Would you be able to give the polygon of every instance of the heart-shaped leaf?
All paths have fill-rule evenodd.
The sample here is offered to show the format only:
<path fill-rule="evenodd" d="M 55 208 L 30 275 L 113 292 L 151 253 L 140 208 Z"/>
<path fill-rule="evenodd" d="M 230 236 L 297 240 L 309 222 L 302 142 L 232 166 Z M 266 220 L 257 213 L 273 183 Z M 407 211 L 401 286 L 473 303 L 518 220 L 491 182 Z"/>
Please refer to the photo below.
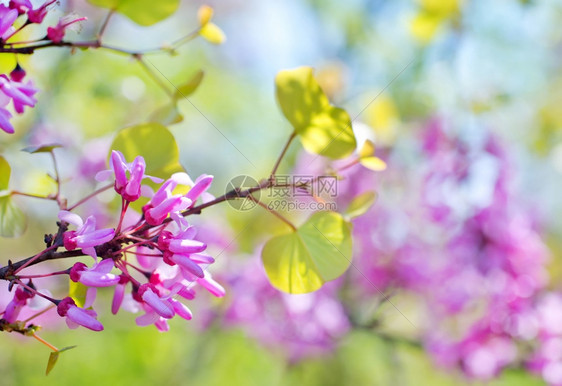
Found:
<path fill-rule="evenodd" d="M 5 237 L 16 237 L 21 235 L 25 231 L 26 225 L 26 219 L 25 215 L 14 203 L 11 198 L 10 191 L 8 190 L 11 171 L 9 163 L 0 155 L 0 236 Z"/>
<path fill-rule="evenodd" d="M 167 18 L 177 10 L 179 4 L 179 0 L 160 0 L 156 1 L 152 0 L 87 0 L 92 4 L 101 7 L 113 10 L 126 16 L 136 23 L 143 26 L 149 26 Z"/>
<path fill-rule="evenodd" d="M 199 86 L 202 80 L 204 75 L 204 71 L 198 71 L 189 81 L 179 86 L 176 91 L 174 95 L 174 100 L 180 100 L 186 98 L 195 92 Z"/>
<path fill-rule="evenodd" d="M 357 196 L 352 200 L 345 212 L 346 217 L 350 218 L 354 218 L 362 215 L 367 212 L 374 203 L 375 203 L 377 196 L 376 192 L 368 191 Z"/>
<path fill-rule="evenodd" d="M 313 153 L 336 159 L 343 158 L 351 154 L 356 146 L 356 142 L 351 125 L 351 119 L 345 110 L 332 106 L 314 77 L 312 67 L 300 67 L 295 69 L 280 71 L 276 77 L 276 96 L 282 111 L 294 128 L 306 150 Z"/>
<path fill-rule="evenodd" d="M 316 212 L 307 221 L 294 232 L 272 238 L 265 245 L 262 251 L 262 260 L 269 279 L 273 286 L 285 292 L 296 294 L 312 292 L 318 289 L 326 282 L 335 279 L 343 274 L 351 263 L 352 246 L 351 233 L 351 225 L 343 219 L 340 214 L 333 212 Z"/>

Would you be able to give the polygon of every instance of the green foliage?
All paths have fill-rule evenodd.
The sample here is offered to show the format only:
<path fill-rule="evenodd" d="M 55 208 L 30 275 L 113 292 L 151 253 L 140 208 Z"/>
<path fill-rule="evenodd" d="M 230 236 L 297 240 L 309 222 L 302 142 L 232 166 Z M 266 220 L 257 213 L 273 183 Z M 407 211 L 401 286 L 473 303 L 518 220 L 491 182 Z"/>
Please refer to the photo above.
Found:
<path fill-rule="evenodd" d="M 172 102 L 166 104 L 155 111 L 150 117 L 150 121 L 158 123 L 166 126 L 171 125 L 182 122 L 184 118 L 180 113 L 177 106 L 176 102 Z"/>
<path fill-rule="evenodd" d="M 140 155 L 144 157 L 147 166 L 146 170 L 146 174 L 162 178 L 166 178 L 176 172 L 185 171 L 179 162 L 179 150 L 174 137 L 170 131 L 164 126 L 158 123 L 149 123 L 134 126 L 121 130 L 116 136 L 111 146 L 111 150 L 118 150 L 122 152 L 128 162 L 131 162 L 135 157 Z"/>
<path fill-rule="evenodd" d="M 0 155 L 0 236 L 5 237 L 16 237 L 21 235 L 25 231 L 26 225 L 26 219 L 25 215 L 13 202 L 8 189 L 11 172 L 10 164 Z"/>
<path fill-rule="evenodd" d="M 346 217 L 350 218 L 354 218 L 362 215 L 367 212 L 374 203 L 375 203 L 377 196 L 376 192 L 369 191 L 355 197 L 351 202 L 344 213 Z"/>
<path fill-rule="evenodd" d="M 59 350 L 50 353 L 50 354 L 46 370 L 46 375 L 50 375 L 49 374 L 56 364 L 59 357 L 60 353 L 67 351 L 76 347 L 77 346 L 70 346 Z"/>
<path fill-rule="evenodd" d="M 79 282 L 75 282 L 69 279 L 69 295 L 75 302 L 78 307 L 84 307 L 85 302 L 87 293 L 88 287 L 83 284 Z"/>
<path fill-rule="evenodd" d="M 62 147 L 62 145 L 56 144 L 47 144 L 49 145 L 33 146 L 29 146 L 22 149 L 22 150 L 31 154 L 38 153 L 50 153 L 56 148 Z"/>
<path fill-rule="evenodd" d="M 179 4 L 179 0 L 160 0 L 156 1 L 150 0 L 87 0 L 92 4 L 97 6 L 114 10 L 126 16 L 136 23 L 143 26 L 149 26 L 167 18 L 177 10 Z"/>
<path fill-rule="evenodd" d="M 351 125 L 351 119 L 345 110 L 332 106 L 314 77 L 312 67 L 300 67 L 295 69 L 280 71 L 276 77 L 276 96 L 282 111 L 294 128 L 306 150 L 313 153 L 336 159 L 343 158 L 351 154 L 356 146 L 356 142 Z"/>
<path fill-rule="evenodd" d="M 194 93 L 202 82 L 204 76 L 204 72 L 200 70 L 188 81 L 179 86 L 174 94 L 174 100 L 177 101 L 187 97 Z"/>
<path fill-rule="evenodd" d="M 327 281 L 334 280 L 345 272 L 351 263 L 352 248 L 351 233 L 351 225 L 343 219 L 340 214 L 333 212 L 316 212 L 300 227 L 296 231 L 273 238 L 266 243 L 262 252 L 262 258 L 266 272 L 272 284 L 277 288 L 283 291 L 294 294 L 311 292 L 317 290 Z"/>

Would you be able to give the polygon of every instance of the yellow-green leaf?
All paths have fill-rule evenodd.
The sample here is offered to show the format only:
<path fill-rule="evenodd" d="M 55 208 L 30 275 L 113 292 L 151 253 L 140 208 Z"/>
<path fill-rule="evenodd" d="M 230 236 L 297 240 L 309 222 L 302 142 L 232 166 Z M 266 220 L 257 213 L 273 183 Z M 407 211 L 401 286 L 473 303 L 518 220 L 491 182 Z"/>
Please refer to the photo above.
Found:
<path fill-rule="evenodd" d="M 56 364 L 57 360 L 58 362 L 59 352 L 57 351 L 53 351 L 55 352 L 51 352 L 49 358 L 47 366 L 45 375 L 49 375 L 49 374 L 52 370 Z"/>
<path fill-rule="evenodd" d="M 213 8 L 207 5 L 202 5 L 198 10 L 197 16 L 199 22 L 201 26 L 204 26 L 209 23 L 209 22 L 212 18 L 214 12 Z"/>
<path fill-rule="evenodd" d="M 75 302 L 78 307 L 84 307 L 85 302 L 87 293 L 88 287 L 81 283 L 73 281 L 69 279 L 69 295 Z"/>
<path fill-rule="evenodd" d="M 158 123 L 164 125 L 170 125 L 182 122 L 183 121 L 183 117 L 180 113 L 175 103 L 167 103 L 167 104 L 159 108 L 153 113 L 152 113 L 150 117 L 150 121 Z"/>
<path fill-rule="evenodd" d="M 16 206 L 10 196 L 2 196 L 0 199 L 0 236 L 5 237 L 18 237 L 26 230 L 26 217 L 22 210 Z"/>
<path fill-rule="evenodd" d="M 185 98 L 194 93 L 199 86 L 202 80 L 204 75 L 204 71 L 198 71 L 189 81 L 179 86 L 174 94 L 174 98 L 176 101 Z"/>
<path fill-rule="evenodd" d="M 42 153 L 46 152 L 48 153 L 52 151 L 53 149 L 57 148 L 62 147 L 62 145 L 54 143 L 52 144 L 43 145 L 37 146 L 29 146 L 22 149 L 22 151 L 24 151 L 32 154 L 35 153 Z"/>
<path fill-rule="evenodd" d="M 262 260 L 268 277 L 273 286 L 283 291 L 294 294 L 311 292 L 317 290 L 326 282 L 335 279 L 343 274 L 351 263 L 352 250 L 351 225 L 343 219 L 340 214 L 333 212 L 316 212 L 305 223 L 294 232 L 272 238 L 265 245 L 262 251 Z"/>
<path fill-rule="evenodd" d="M 373 142 L 367 139 L 361 148 L 358 153 L 360 159 L 361 158 L 366 158 L 374 155 L 375 153 L 375 148 Z"/>
<path fill-rule="evenodd" d="M 8 189 L 10 176 L 11 174 L 11 168 L 9 164 L 5 159 L 4 157 L 0 156 L 0 191 L 3 190 Z"/>
<path fill-rule="evenodd" d="M 361 165 L 362 165 L 367 168 L 374 171 L 380 171 L 385 170 L 387 166 L 385 162 L 379 158 L 374 156 L 370 156 L 372 157 L 361 158 L 360 161 Z"/>
<path fill-rule="evenodd" d="M 307 151 L 336 159 L 345 157 L 351 154 L 356 146 L 356 142 L 351 125 L 351 119 L 345 110 L 332 106 L 313 75 L 313 70 L 309 67 L 300 67 L 295 69 L 280 71 L 275 78 L 277 99 L 284 115 L 292 125 L 299 136 L 303 145 Z"/>
<path fill-rule="evenodd" d="M 377 196 L 376 192 L 369 191 L 355 197 L 351 202 L 345 212 L 346 217 L 350 218 L 354 218 L 362 215 L 367 212 L 374 203 L 375 203 Z"/>
<path fill-rule="evenodd" d="M 63 348 L 57 351 L 51 352 L 49 358 L 46 370 L 46 375 L 50 375 L 49 374 L 56 364 L 59 357 L 60 353 L 67 351 L 76 347 L 77 346 L 71 346 Z"/>
<path fill-rule="evenodd" d="M 126 16 L 136 23 L 143 26 L 149 26 L 167 18 L 177 10 L 179 4 L 179 0 L 160 0 L 156 1 L 152 0 L 87 0 L 92 4 L 97 6 L 114 10 Z"/>
<path fill-rule="evenodd" d="M 221 44 L 227 39 L 224 33 L 215 23 L 209 22 L 200 28 L 199 33 L 202 37 L 208 41 L 213 44 Z"/>

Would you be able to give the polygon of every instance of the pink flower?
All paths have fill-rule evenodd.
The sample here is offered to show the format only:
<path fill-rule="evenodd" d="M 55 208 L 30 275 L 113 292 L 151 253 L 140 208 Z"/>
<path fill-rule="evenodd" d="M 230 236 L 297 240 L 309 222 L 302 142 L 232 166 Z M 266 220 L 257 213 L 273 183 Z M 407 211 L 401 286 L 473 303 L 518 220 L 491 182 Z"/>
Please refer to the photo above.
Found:
<path fill-rule="evenodd" d="M 47 7 L 54 3 L 55 3 L 56 0 L 52 0 L 50 1 L 46 1 L 43 5 L 38 8 L 34 10 L 29 10 L 27 14 L 28 18 L 28 20 L 32 23 L 36 23 L 38 24 L 42 22 L 46 15 L 48 11 L 47 12 Z"/>
<path fill-rule="evenodd" d="M 6 132 L 6 133 L 11 134 L 15 132 L 14 128 L 11 123 L 10 120 L 12 116 L 10 112 L 4 108 L 0 107 L 0 129 L 1 129 Z"/>
<path fill-rule="evenodd" d="M 38 91 L 33 86 L 31 82 L 27 82 L 26 84 L 9 79 L 6 75 L 0 75 L 0 90 L 7 96 L 13 100 L 15 110 L 19 113 L 23 113 L 24 106 L 28 106 L 32 107 L 36 104 L 36 100 L 33 96 Z"/>
<path fill-rule="evenodd" d="M 18 11 L 19 14 L 23 14 L 32 9 L 32 5 L 30 0 L 11 0 L 9 4 L 9 8 L 13 9 Z"/>
<path fill-rule="evenodd" d="M 169 231 L 163 231 L 158 240 L 158 245 L 163 253 L 164 262 L 170 265 L 178 265 L 187 276 L 185 278 L 191 278 L 191 275 L 195 275 L 196 277 L 203 278 L 204 274 L 202 269 L 195 260 L 191 258 L 191 254 L 196 254 L 202 252 L 206 249 L 207 245 L 200 241 L 193 239 L 196 232 L 192 226 L 175 234 Z"/>
<path fill-rule="evenodd" d="M 120 275 L 119 278 L 120 279 L 118 283 L 115 287 L 114 298 L 113 296 L 111 312 L 115 315 L 120 308 L 124 298 L 126 285 L 130 280 L 126 275 Z"/>
<path fill-rule="evenodd" d="M 211 275 L 208 271 L 204 271 L 204 278 L 197 278 L 197 283 L 204 287 L 206 289 L 213 295 L 216 297 L 224 297 L 226 292 L 224 288 L 217 282 L 213 279 Z"/>
<path fill-rule="evenodd" d="M 172 177 L 165 182 L 152 197 L 150 201 L 143 208 L 144 215 L 147 223 L 151 225 L 160 225 L 170 213 L 181 211 L 189 207 L 193 203 L 190 199 L 179 194 L 173 194 L 172 192 L 178 184 L 182 184 L 187 185 L 189 181 L 189 176 L 185 173 L 175 173 Z"/>
<path fill-rule="evenodd" d="M 23 307 L 28 303 L 29 299 L 33 298 L 34 294 L 24 287 L 18 286 L 15 292 L 14 297 L 8 304 L 6 307 L 3 318 L 9 323 L 14 323 L 17 319 L 20 312 Z"/>
<path fill-rule="evenodd" d="M 10 101 L 13 101 L 14 108 L 17 113 L 23 113 L 25 106 L 33 107 L 36 103 L 34 96 L 37 90 L 30 81 L 26 83 L 20 82 L 25 74 L 21 67 L 17 67 L 10 75 L 12 79 L 8 78 L 5 74 L 0 75 L 0 129 L 1 129 L 10 134 L 14 132 L 14 128 L 10 122 L 12 115 L 6 108 Z"/>
<path fill-rule="evenodd" d="M 67 250 L 73 250 L 77 248 L 82 248 L 83 252 L 91 256 L 95 259 L 97 255 L 94 247 L 105 243 L 113 239 L 115 235 L 115 230 L 111 228 L 96 230 L 96 221 L 94 216 L 89 216 L 84 224 L 82 219 L 78 215 L 65 210 L 61 210 L 58 215 L 59 219 L 66 222 L 77 226 L 77 231 L 66 231 L 63 237 L 64 241 L 64 245 Z"/>
<path fill-rule="evenodd" d="M 9 39 L 13 35 L 15 31 L 13 24 L 18 16 L 18 11 L 14 9 L 10 9 L 2 4 L 0 4 L 0 36 L 1 40 L 5 41 Z"/>
<path fill-rule="evenodd" d="M 109 258 L 103 260 L 96 264 L 92 268 L 88 268 L 85 264 L 78 262 L 74 264 L 70 271 L 70 277 L 72 281 L 81 283 L 89 287 L 106 287 L 115 285 L 120 282 L 120 278 L 118 275 L 112 274 L 110 272 L 114 266 L 113 260 Z"/>
<path fill-rule="evenodd" d="M 192 204 L 193 207 L 198 199 L 201 195 L 204 201 L 209 201 L 213 199 L 213 196 L 207 193 L 206 192 L 210 186 L 212 182 L 214 177 L 210 175 L 203 174 L 197 178 L 194 184 L 190 184 L 193 185 L 186 195 L 187 198 L 191 200 Z"/>
<path fill-rule="evenodd" d="M 142 156 L 137 156 L 131 164 L 127 163 L 123 155 L 120 151 L 113 150 L 110 158 L 111 170 L 107 170 L 97 173 L 95 180 L 102 181 L 108 178 L 111 174 L 115 174 L 115 183 L 114 187 L 116 192 L 122 196 L 126 200 L 132 202 L 137 200 L 144 192 L 141 185 L 141 179 L 148 178 L 157 183 L 162 182 L 162 179 L 146 175 L 144 173 L 146 167 L 144 159 Z"/>
<path fill-rule="evenodd" d="M 66 318 L 66 322 L 69 328 L 74 329 L 80 325 L 94 331 L 101 331 L 104 329 L 102 324 L 96 319 L 97 315 L 94 310 L 77 307 L 74 301 L 71 297 L 66 297 L 57 304 L 57 311 L 59 315 Z"/>
<path fill-rule="evenodd" d="M 61 18 L 55 27 L 48 27 L 47 31 L 47 35 L 49 39 L 55 43 L 60 43 L 63 39 L 67 28 L 75 23 L 86 20 L 88 19 L 85 17 L 75 18 L 71 15 Z"/>
<path fill-rule="evenodd" d="M 175 314 L 174 310 L 168 303 L 168 302 L 161 298 L 159 292 L 154 285 L 149 283 L 145 283 L 139 287 L 138 295 L 145 303 L 151 307 L 153 311 L 163 318 L 168 319 L 172 318 Z"/>

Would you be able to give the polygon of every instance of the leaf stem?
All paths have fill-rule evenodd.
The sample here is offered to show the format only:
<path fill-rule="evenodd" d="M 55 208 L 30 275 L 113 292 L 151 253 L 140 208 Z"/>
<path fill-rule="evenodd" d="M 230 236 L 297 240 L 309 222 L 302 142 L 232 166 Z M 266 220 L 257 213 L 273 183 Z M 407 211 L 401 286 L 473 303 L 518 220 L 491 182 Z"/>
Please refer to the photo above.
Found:
<path fill-rule="evenodd" d="M 268 206 L 262 203 L 262 202 L 258 200 L 254 197 L 250 195 L 248 198 L 253 201 L 261 207 L 263 208 L 275 216 L 289 226 L 295 233 L 297 230 L 296 226 L 285 217 L 278 212 L 274 210 L 267 207 Z"/>
<path fill-rule="evenodd" d="M 289 138 L 284 147 L 273 168 L 270 175 L 270 179 L 272 180 L 276 173 L 278 168 L 288 149 L 293 140 L 296 136 L 296 131 L 294 131 Z"/>

